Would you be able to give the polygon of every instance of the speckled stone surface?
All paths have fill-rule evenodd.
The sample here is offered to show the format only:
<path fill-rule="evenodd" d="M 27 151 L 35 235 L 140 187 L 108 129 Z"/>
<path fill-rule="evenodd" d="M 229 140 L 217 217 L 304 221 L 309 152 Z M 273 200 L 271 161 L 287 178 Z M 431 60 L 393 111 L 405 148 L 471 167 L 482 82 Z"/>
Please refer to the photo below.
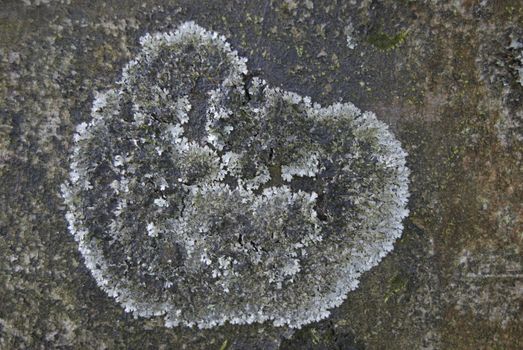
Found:
<path fill-rule="evenodd" d="M 521 349 L 523 341 L 522 173 L 522 143 L 523 88 L 521 84 L 523 33 L 523 6 L 520 1 L 245 1 L 110 1 L 6 0 L 0 5 L 0 349 L 134 349 L 138 348 L 191 349 Z M 324 105 L 349 100 L 362 109 L 375 112 L 380 120 L 388 124 L 407 152 L 411 178 L 410 216 L 404 220 L 405 229 L 393 252 L 362 278 L 359 288 L 325 320 L 294 330 L 267 324 L 229 325 L 203 330 L 180 327 L 167 329 L 159 319 L 135 319 L 99 289 L 83 263 L 77 244 L 68 232 L 60 186 L 67 176 L 74 126 L 89 119 L 95 91 L 108 90 L 121 74 L 122 67 L 139 51 L 139 38 L 147 32 L 168 31 L 189 20 L 225 35 L 242 57 L 248 57 L 248 69 L 274 86 L 312 98 Z"/>

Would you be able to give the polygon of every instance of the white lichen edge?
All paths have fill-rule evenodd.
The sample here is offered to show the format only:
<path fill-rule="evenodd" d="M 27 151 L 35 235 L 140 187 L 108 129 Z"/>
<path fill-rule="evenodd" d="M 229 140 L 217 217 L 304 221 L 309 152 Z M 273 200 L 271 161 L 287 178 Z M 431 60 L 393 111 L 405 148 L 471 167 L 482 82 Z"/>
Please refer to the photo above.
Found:
<path fill-rule="evenodd" d="M 408 181 L 409 171 L 406 166 L 406 154 L 385 124 L 379 121 L 373 113 L 363 113 L 351 103 L 337 103 L 327 107 L 311 104 L 310 98 L 291 93 L 285 93 L 287 98 L 296 103 L 306 102 L 310 107 L 309 116 L 317 119 L 345 117 L 354 119 L 356 125 L 355 132 L 364 134 L 371 128 L 379 137 L 385 156 L 378 160 L 387 166 L 398 169 L 397 178 L 393 179 L 380 195 L 383 203 L 381 207 L 369 209 L 367 220 L 376 225 L 361 228 L 360 237 L 386 237 L 379 247 L 375 245 L 373 240 L 361 241 L 357 248 L 347 248 L 354 259 L 344 265 L 340 263 L 340 278 L 330 294 L 318 296 L 315 301 L 278 315 L 260 310 L 252 314 L 248 309 L 229 314 L 211 314 L 208 318 L 195 320 L 188 317 L 176 305 L 158 304 L 133 299 L 134 292 L 125 287 L 133 283 L 122 276 L 112 276 L 100 248 L 95 242 L 88 239 L 81 211 L 74 203 L 80 189 L 88 189 L 93 185 L 86 181 L 86 170 L 78 162 L 83 156 L 77 142 L 93 136 L 88 132 L 99 123 L 103 123 L 104 116 L 99 112 L 117 98 L 119 90 L 111 90 L 105 93 L 96 94 L 91 112 L 92 121 L 78 125 L 74 137 L 75 145 L 72 150 L 69 179 L 61 188 L 68 209 L 66 216 L 69 230 L 79 245 L 79 250 L 99 287 L 137 317 L 165 316 L 165 326 L 170 327 L 181 325 L 209 328 L 229 322 L 235 324 L 271 321 L 276 326 L 287 326 L 295 328 L 328 317 L 331 309 L 340 305 L 344 300 L 348 292 L 357 288 L 360 275 L 375 266 L 393 247 L 393 243 L 401 234 L 403 228 L 402 221 L 408 214 L 406 207 L 408 199 Z M 223 36 L 205 30 L 192 22 L 185 22 L 174 32 L 167 33 L 147 34 L 140 39 L 143 54 L 139 57 L 155 56 L 160 46 L 183 41 L 188 37 L 196 37 L 203 42 L 219 45 L 236 65 L 235 73 L 225 80 L 223 87 L 234 85 L 247 71 L 245 59 L 239 58 Z M 295 176 L 315 176 L 320 166 L 315 154 L 297 164 L 285 166 L 282 170 L 284 180 L 289 181 Z M 187 120 L 181 119 L 170 131 L 176 144 L 183 150 L 192 148 L 183 137 L 181 126 Z M 249 195 L 261 184 L 267 181 L 267 171 L 262 169 L 257 180 L 250 184 L 246 184 L 243 190 Z M 139 58 L 128 63 L 118 84 L 123 85 L 131 83 L 127 72 L 130 67 L 139 64 Z M 223 170 L 233 163 L 235 155 L 231 154 L 220 158 L 219 168 Z M 275 192 L 290 191 L 284 188 L 276 190 L 265 190 L 263 196 L 270 198 Z M 284 273 L 293 274 L 299 272 L 299 267 L 290 264 Z M 146 229 L 153 238 L 158 232 L 153 222 Z M 114 185 L 115 191 L 126 191 L 125 178 L 122 183 Z M 181 109 L 190 110 L 190 104 L 182 98 L 179 102 Z M 155 202 L 159 207 L 169 205 L 162 198 Z M 113 165 L 117 168 L 126 161 L 123 156 Z M 208 142 L 219 148 L 216 139 L 211 138 Z M 222 259 L 219 266 L 226 266 Z M 224 111 L 216 111 L 224 117 Z M 216 175 L 218 179 L 222 177 L 218 171 Z M 136 122 L 141 122 L 138 115 Z M 290 198 L 296 194 L 289 193 Z"/>

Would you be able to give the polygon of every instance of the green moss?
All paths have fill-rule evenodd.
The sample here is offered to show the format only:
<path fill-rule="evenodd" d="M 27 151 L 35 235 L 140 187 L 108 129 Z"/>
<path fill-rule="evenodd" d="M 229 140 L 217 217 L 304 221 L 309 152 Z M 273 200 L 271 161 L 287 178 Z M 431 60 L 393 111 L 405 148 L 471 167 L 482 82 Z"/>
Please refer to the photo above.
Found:
<path fill-rule="evenodd" d="M 311 330 L 310 328 L 310 333 L 311 339 L 313 344 L 316 345 L 320 343 L 321 339 L 317 331 L 317 330 L 312 328 Z"/>
<path fill-rule="evenodd" d="M 396 48 L 403 43 L 408 35 L 408 30 L 404 30 L 394 35 L 390 35 L 382 31 L 380 31 L 370 34 L 367 38 L 367 42 L 375 47 L 380 50 L 385 51 L 391 50 Z"/>
<path fill-rule="evenodd" d="M 393 278 L 391 278 L 389 282 L 389 286 L 388 290 L 385 295 L 384 301 L 387 302 L 391 299 L 390 298 L 402 292 L 406 289 L 409 280 L 400 274 L 396 274 Z"/>
<path fill-rule="evenodd" d="M 302 57 L 304 52 L 304 50 L 303 46 L 298 46 L 294 49 L 296 49 L 296 52 L 299 57 Z"/>
<path fill-rule="evenodd" d="M 222 344 L 220 348 L 220 350 L 225 350 L 229 348 L 229 344 L 227 338 Z"/>

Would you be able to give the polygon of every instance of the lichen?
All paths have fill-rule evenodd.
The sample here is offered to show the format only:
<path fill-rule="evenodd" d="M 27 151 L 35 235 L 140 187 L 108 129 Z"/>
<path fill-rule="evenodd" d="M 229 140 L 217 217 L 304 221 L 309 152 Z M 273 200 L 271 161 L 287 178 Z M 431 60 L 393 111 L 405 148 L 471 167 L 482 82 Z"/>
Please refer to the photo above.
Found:
<path fill-rule="evenodd" d="M 341 304 L 348 292 L 356 288 L 361 274 L 376 265 L 389 252 L 402 231 L 402 219 L 407 215 L 408 173 L 405 162 L 406 154 L 385 125 L 369 112 L 362 112 L 350 103 L 338 103 L 323 108 L 309 98 L 271 87 L 265 81 L 248 73 L 245 59 L 238 56 L 223 37 L 187 21 L 174 32 L 144 35 L 141 40 L 142 51 L 124 67 L 121 78 L 113 89 L 95 95 L 90 122 L 78 125 L 74 138 L 69 178 L 62 187 L 70 230 L 77 241 L 86 265 L 101 288 L 137 317 L 164 316 L 166 326 L 186 325 L 207 328 L 228 322 L 237 324 L 270 321 L 276 326 L 298 327 L 328 317 L 330 309 Z"/>
<path fill-rule="evenodd" d="M 514 58 L 515 62 L 514 66 L 514 70 L 516 73 L 516 80 L 519 84 L 523 86 L 523 43 L 520 41 L 514 38 L 513 37 L 508 49 L 512 49 L 514 52 Z"/>

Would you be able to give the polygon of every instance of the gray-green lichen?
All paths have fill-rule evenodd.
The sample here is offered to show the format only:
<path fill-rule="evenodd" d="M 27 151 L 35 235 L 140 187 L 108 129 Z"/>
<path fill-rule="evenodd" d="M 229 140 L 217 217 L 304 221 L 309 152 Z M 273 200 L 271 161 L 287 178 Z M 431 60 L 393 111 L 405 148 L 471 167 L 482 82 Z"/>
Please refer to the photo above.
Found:
<path fill-rule="evenodd" d="M 229 322 L 238 324 L 271 321 L 277 326 L 297 327 L 327 317 L 331 308 L 338 306 L 349 292 L 357 287 L 360 275 L 374 266 L 393 248 L 393 243 L 401 234 L 408 195 L 408 170 L 405 165 L 405 153 L 396 139 L 372 113 L 361 111 L 350 103 L 322 107 L 305 97 L 268 86 L 264 80 L 249 74 L 245 61 L 219 36 L 188 21 L 172 33 L 148 34 L 141 38 L 142 50 L 123 70 L 122 77 L 114 89 L 95 95 L 91 122 L 78 125 L 71 160 L 70 178 L 62 187 L 70 230 L 76 239 L 87 266 L 100 287 L 130 312 L 141 317 L 164 316 L 167 326 L 186 325 L 207 328 Z"/>

